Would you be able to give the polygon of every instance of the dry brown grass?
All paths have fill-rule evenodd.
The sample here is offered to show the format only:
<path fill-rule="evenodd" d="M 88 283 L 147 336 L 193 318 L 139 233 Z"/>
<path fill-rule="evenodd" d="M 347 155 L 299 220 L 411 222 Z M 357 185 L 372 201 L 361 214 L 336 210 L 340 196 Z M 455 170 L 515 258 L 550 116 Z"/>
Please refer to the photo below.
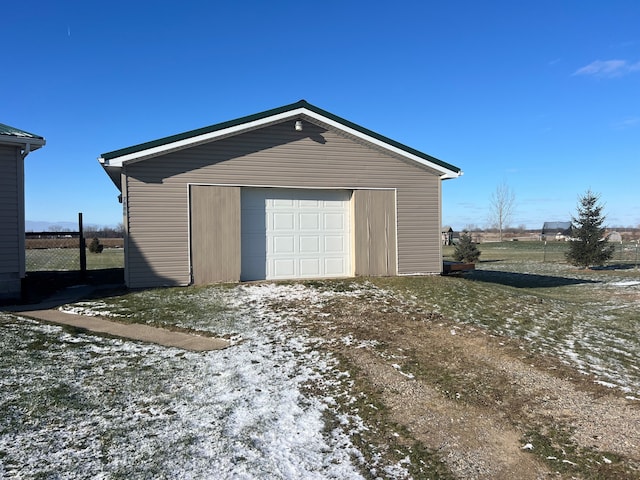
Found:
<path fill-rule="evenodd" d="M 530 353 L 520 341 L 492 335 L 483 329 L 454 322 L 440 315 L 417 309 L 409 312 L 401 303 L 354 302 L 349 299 L 334 299 L 325 305 L 320 315 L 307 317 L 303 325 L 325 340 L 324 345 L 353 373 L 355 398 L 365 398 L 357 404 L 358 413 L 372 428 L 363 435 L 362 444 L 392 445 L 389 450 L 411 453 L 414 478 L 443 478 L 451 474 L 456 478 L 526 479 L 545 478 L 604 478 L 629 479 L 640 478 L 640 460 L 636 446 L 640 439 L 632 425 L 640 420 L 640 409 L 617 393 L 593 383 L 593 379 L 579 373 L 552 357 Z M 442 471 L 440 461 L 446 462 L 447 472 Z M 277 306 L 278 310 L 287 308 L 286 302 Z M 523 447 L 529 443 L 533 445 L 532 451 Z"/>

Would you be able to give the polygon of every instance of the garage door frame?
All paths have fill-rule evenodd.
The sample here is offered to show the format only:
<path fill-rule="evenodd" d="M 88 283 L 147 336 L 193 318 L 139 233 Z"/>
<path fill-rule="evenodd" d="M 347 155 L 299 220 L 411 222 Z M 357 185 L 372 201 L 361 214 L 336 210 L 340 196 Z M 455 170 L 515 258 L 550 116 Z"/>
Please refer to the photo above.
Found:
<path fill-rule="evenodd" d="M 189 200 L 189 258 L 192 283 L 198 284 L 228 281 L 234 282 L 241 281 L 242 259 L 241 231 L 242 213 L 241 198 L 243 189 L 248 188 L 259 189 L 321 191 L 347 191 L 351 193 L 349 209 L 349 250 L 350 272 L 348 276 L 361 275 L 397 275 L 398 263 L 397 190 L 393 188 L 333 187 L 317 188 L 253 185 L 206 184 L 188 184 Z M 206 190 L 211 198 L 198 208 L 202 211 L 215 213 L 204 218 L 194 210 L 193 192 L 199 187 L 212 187 L 214 190 Z M 198 236 L 209 244 L 204 251 L 197 251 Z M 209 272 L 202 275 L 197 270 Z"/>

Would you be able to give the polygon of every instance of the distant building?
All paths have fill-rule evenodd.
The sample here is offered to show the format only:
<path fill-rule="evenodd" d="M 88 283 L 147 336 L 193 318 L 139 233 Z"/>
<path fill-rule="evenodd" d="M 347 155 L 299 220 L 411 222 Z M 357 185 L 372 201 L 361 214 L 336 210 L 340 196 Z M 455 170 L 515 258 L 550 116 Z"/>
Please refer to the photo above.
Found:
<path fill-rule="evenodd" d="M 546 240 L 565 241 L 569 240 L 572 236 L 572 222 L 559 222 L 544 222 L 542 229 L 541 236 L 541 240 Z"/>
<path fill-rule="evenodd" d="M 453 239 L 454 231 L 451 226 L 443 226 L 441 232 L 442 245 L 447 246 L 447 245 L 451 245 L 453 243 Z"/>
<path fill-rule="evenodd" d="M 619 232 L 615 231 L 611 231 L 613 232 L 608 233 L 606 237 L 609 242 L 616 243 L 622 243 L 622 236 Z"/>

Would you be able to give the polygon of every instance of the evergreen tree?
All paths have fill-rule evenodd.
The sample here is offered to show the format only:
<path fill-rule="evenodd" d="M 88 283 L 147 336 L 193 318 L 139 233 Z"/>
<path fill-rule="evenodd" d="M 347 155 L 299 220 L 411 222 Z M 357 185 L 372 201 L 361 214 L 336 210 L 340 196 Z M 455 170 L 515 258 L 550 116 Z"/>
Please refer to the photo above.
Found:
<path fill-rule="evenodd" d="M 91 253 L 102 253 L 104 246 L 100 243 L 98 238 L 94 237 L 90 243 L 88 248 Z"/>
<path fill-rule="evenodd" d="M 453 255 L 454 260 L 459 261 L 463 261 L 469 263 L 474 263 L 478 260 L 481 253 L 477 247 L 472 241 L 471 235 L 466 232 L 464 232 L 460 237 L 459 241 L 456 245 Z"/>
<path fill-rule="evenodd" d="M 589 190 L 580 198 L 578 206 L 578 218 L 572 217 L 573 240 L 569 245 L 569 249 L 566 255 L 567 260 L 573 265 L 587 268 L 591 266 L 602 265 L 611 258 L 614 252 L 614 246 L 609 244 L 605 236 L 603 207 L 599 202 L 599 196 Z"/>

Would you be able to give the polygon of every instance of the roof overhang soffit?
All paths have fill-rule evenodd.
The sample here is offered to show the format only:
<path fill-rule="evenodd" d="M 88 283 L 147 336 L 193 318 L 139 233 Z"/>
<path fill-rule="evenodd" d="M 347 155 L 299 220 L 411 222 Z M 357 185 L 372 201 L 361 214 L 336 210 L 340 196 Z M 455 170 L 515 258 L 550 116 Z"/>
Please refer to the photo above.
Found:
<path fill-rule="evenodd" d="M 0 135 L 0 145 L 10 145 L 20 147 L 25 150 L 32 151 L 40 148 L 45 145 L 46 141 L 42 138 L 22 136 L 8 135 Z"/>
<path fill-rule="evenodd" d="M 316 121 L 320 123 L 342 131 L 349 135 L 356 137 L 422 165 L 426 166 L 440 173 L 441 179 L 458 178 L 463 172 L 451 170 L 382 140 L 304 107 L 301 107 L 270 116 L 206 133 L 145 149 L 109 159 L 99 158 L 100 163 L 107 167 L 121 167 L 125 164 L 131 164 L 162 155 L 203 144 L 212 142 L 244 133 L 271 125 L 294 119 L 302 118 L 312 122 Z"/>

